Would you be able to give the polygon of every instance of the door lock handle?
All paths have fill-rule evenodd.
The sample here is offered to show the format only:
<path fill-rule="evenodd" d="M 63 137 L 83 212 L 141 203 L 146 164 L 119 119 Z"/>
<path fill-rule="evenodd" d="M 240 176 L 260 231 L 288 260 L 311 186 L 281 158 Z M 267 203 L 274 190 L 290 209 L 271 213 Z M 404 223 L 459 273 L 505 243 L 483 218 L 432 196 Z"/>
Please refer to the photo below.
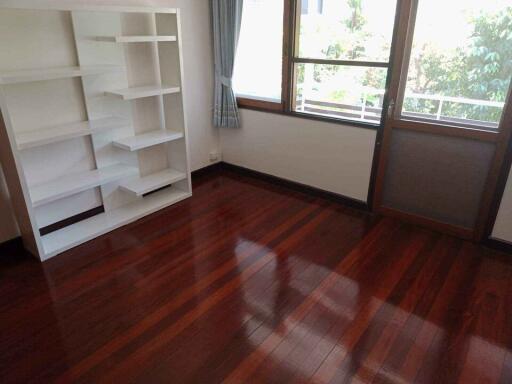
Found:
<path fill-rule="evenodd" d="M 393 116 L 395 104 L 395 102 L 394 100 L 390 100 L 387 110 L 387 116 L 388 118 L 392 118 Z"/>

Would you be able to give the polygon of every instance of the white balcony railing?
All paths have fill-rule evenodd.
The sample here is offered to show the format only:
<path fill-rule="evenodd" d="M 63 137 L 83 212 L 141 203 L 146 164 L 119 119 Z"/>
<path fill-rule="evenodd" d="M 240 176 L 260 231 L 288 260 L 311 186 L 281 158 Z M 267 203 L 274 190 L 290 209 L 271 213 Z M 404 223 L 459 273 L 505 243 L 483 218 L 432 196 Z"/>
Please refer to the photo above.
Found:
<path fill-rule="evenodd" d="M 378 123 L 381 119 L 384 90 L 374 89 L 366 89 L 361 98 L 362 102 L 359 104 L 349 104 L 328 102 L 309 97 L 303 99 L 299 98 L 296 103 L 297 111 L 343 118 L 365 122 Z M 504 106 L 504 102 L 499 102 L 438 95 L 433 95 L 410 93 L 406 93 L 405 99 L 424 100 L 430 100 L 437 104 L 437 109 L 435 113 L 426 113 L 403 110 L 402 116 L 413 119 L 442 121 L 455 124 L 473 125 L 486 128 L 494 129 L 498 129 L 498 123 L 493 121 L 478 120 L 461 117 L 448 116 L 443 113 L 443 109 L 449 104 L 474 105 L 486 108 L 494 108 L 502 110 Z M 368 98 L 376 96 L 378 101 L 377 106 L 368 105 Z"/>

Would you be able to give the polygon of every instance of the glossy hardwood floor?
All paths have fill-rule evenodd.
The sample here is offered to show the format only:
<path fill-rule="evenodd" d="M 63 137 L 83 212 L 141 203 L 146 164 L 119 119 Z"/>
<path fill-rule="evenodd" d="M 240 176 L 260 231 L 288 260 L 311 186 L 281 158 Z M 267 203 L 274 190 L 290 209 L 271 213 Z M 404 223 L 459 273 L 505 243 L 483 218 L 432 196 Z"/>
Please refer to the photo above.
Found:
<path fill-rule="evenodd" d="M 115 383 L 344 383 L 512 383 L 512 258 L 463 241 L 359 211 L 222 169 L 203 176 L 195 183 L 194 198 L 88 243 L 41 265 L 23 254 L 3 254 L 0 259 L 0 382 Z"/>

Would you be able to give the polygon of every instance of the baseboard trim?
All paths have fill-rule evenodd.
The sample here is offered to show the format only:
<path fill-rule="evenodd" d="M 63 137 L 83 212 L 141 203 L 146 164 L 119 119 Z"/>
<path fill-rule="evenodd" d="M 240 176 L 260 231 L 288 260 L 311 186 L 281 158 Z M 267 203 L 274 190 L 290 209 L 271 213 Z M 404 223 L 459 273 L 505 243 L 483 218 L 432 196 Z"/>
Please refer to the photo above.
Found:
<path fill-rule="evenodd" d="M 216 171 L 222 168 L 223 163 L 221 162 L 217 162 L 191 172 L 192 182 L 193 180 L 206 175 Z"/>
<path fill-rule="evenodd" d="M 483 241 L 482 244 L 487 247 L 495 250 L 503 252 L 512 254 L 512 243 L 511 243 L 501 240 L 494 238 L 488 238 Z"/>
<path fill-rule="evenodd" d="M 355 199 L 339 194 L 314 187 L 265 173 L 253 170 L 245 167 L 224 162 L 220 162 L 221 169 L 227 170 L 254 177 L 259 179 L 291 189 L 300 192 L 329 200 L 360 210 L 369 211 L 369 207 L 367 202 Z"/>

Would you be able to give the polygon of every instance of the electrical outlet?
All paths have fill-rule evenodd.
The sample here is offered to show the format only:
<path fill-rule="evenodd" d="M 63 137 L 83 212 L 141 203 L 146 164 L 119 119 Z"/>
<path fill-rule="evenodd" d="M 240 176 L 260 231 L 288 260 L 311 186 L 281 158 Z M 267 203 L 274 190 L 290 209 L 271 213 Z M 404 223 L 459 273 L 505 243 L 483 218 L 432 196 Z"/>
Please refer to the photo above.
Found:
<path fill-rule="evenodd" d="M 211 151 L 209 155 L 210 162 L 214 162 L 219 160 L 219 156 L 220 157 L 218 152 L 216 151 Z"/>

